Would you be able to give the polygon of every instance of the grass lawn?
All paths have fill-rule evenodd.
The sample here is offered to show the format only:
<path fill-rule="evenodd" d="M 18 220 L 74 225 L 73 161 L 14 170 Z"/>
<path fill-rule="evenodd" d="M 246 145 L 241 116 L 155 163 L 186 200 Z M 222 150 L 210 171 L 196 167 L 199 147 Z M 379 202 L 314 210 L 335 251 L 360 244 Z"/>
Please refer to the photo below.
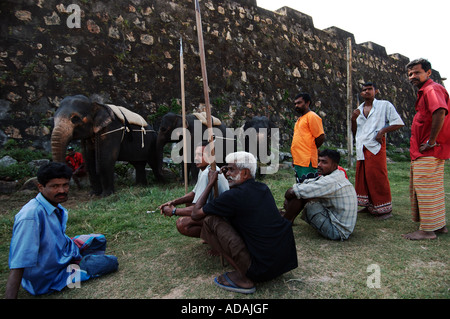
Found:
<path fill-rule="evenodd" d="M 329 299 L 333 298 L 354 299 L 389 299 L 422 298 L 445 299 L 450 297 L 449 249 L 450 235 L 440 234 L 436 240 L 420 241 L 410 241 L 402 238 L 401 234 L 417 230 L 419 225 L 411 221 L 409 207 L 409 162 L 388 164 L 394 208 L 392 219 L 379 221 L 366 214 L 359 214 L 355 230 L 348 241 L 335 242 L 324 239 L 300 218 L 296 219 L 293 228 L 297 246 L 299 267 L 270 282 L 258 284 L 256 293 L 248 296 L 229 292 L 217 288 L 213 282 L 214 277 L 232 269 L 221 265 L 219 258 L 207 255 L 208 246 L 199 239 L 185 237 L 179 234 L 175 227 L 175 218 L 164 217 L 158 213 L 146 214 L 148 210 L 156 210 L 158 205 L 170 199 L 183 195 L 184 187 L 180 182 L 144 188 L 121 186 L 114 195 L 104 199 L 88 199 L 87 190 L 71 190 L 70 200 L 64 204 L 70 213 L 67 231 L 68 236 L 91 233 L 104 233 L 108 241 L 107 253 L 116 255 L 119 260 L 119 270 L 112 274 L 82 283 L 80 289 L 68 289 L 47 296 L 33 297 L 21 287 L 18 298 L 54 298 L 58 299 L 93 298 L 114 299 L 169 298 L 230 299 L 234 298 L 263 299 Z M 8 275 L 8 254 L 14 216 L 20 208 L 33 197 L 35 193 L 16 193 L 10 196 L 0 196 L 0 292 L 3 296 Z M 295 181 L 291 170 L 283 170 L 274 175 L 266 176 L 263 180 L 271 189 L 279 207 L 282 207 L 284 193 Z M 371 265 L 376 265 L 380 275 L 380 288 L 369 288 L 367 284 L 375 273 Z M 446 162 L 446 207 L 450 207 L 449 195 L 450 164 Z M 354 170 L 347 170 L 350 180 L 354 182 Z"/>

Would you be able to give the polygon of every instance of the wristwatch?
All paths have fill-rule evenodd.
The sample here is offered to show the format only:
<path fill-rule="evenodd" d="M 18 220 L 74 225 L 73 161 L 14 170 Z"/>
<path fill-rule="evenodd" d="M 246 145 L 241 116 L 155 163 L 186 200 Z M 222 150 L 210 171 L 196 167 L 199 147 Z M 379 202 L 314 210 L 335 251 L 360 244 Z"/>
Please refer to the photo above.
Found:
<path fill-rule="evenodd" d="M 432 145 L 429 144 L 429 140 L 425 143 L 431 148 L 432 148 L 436 146 L 438 144 L 436 142 Z"/>
<path fill-rule="evenodd" d="M 176 206 L 172 211 L 172 216 L 176 215 L 176 208 L 177 210 Z"/>

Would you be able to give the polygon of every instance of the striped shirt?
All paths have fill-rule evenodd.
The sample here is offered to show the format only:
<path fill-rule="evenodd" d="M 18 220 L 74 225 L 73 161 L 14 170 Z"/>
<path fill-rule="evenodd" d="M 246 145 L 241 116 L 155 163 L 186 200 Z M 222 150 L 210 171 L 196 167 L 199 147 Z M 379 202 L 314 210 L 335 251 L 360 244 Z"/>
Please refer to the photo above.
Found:
<path fill-rule="evenodd" d="M 300 184 L 294 184 L 293 189 L 297 198 L 314 199 L 322 204 L 329 211 L 331 221 L 341 234 L 341 238 L 347 239 L 352 232 L 355 226 L 357 217 L 357 198 L 355 190 L 352 184 L 345 176 L 344 172 L 337 169 L 330 174 L 306 180 Z"/>

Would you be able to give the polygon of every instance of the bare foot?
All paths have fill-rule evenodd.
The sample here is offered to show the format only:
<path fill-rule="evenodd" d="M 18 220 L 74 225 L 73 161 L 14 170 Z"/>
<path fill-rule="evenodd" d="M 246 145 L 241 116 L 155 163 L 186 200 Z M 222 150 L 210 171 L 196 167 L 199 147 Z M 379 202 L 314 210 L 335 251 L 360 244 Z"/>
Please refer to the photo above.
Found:
<path fill-rule="evenodd" d="M 389 213 L 385 214 L 379 215 L 375 217 L 378 220 L 385 220 L 390 218 L 393 217 L 392 213 Z"/>
<path fill-rule="evenodd" d="M 435 233 L 447 234 L 448 232 L 448 230 L 446 226 L 442 227 L 442 228 L 435 231 Z"/>
<path fill-rule="evenodd" d="M 436 239 L 436 235 L 434 232 L 430 232 L 419 230 L 416 231 L 411 233 L 406 234 L 402 234 L 402 238 L 403 237 L 407 239 L 414 240 L 433 239 Z"/>

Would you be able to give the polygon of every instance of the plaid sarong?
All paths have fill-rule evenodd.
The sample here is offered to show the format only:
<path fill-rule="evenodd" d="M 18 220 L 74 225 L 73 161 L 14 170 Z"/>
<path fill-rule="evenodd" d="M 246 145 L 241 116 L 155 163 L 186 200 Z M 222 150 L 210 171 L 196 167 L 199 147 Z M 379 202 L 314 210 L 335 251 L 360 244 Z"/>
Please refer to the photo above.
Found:
<path fill-rule="evenodd" d="M 106 239 L 104 235 L 100 234 L 90 234 L 88 235 L 79 235 L 71 238 L 78 247 L 82 256 L 93 254 L 104 254 L 106 250 Z"/>
<path fill-rule="evenodd" d="M 100 234 L 90 234 L 88 235 L 79 235 L 71 238 L 78 247 L 83 259 L 71 261 L 74 263 L 79 265 L 81 269 L 87 273 L 87 277 L 85 274 L 85 280 L 103 275 L 118 270 L 118 262 L 117 257 L 110 255 L 105 255 L 106 247 L 106 239 L 104 235 Z"/>

